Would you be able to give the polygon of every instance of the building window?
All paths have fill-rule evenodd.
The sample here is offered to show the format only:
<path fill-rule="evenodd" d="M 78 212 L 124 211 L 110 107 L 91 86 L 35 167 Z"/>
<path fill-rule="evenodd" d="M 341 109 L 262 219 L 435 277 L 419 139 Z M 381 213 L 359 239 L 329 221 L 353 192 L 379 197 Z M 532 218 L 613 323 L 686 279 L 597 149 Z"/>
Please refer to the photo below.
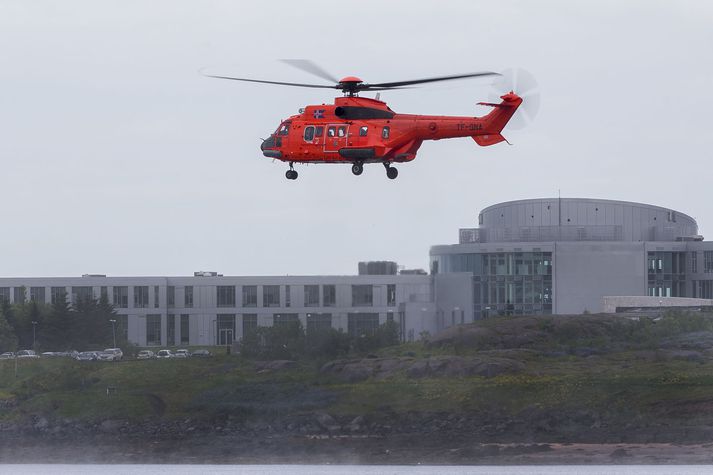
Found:
<path fill-rule="evenodd" d="M 290 285 L 286 285 L 285 288 L 285 305 L 286 307 L 290 307 L 291 305 L 291 292 Z"/>
<path fill-rule="evenodd" d="M 387 323 L 393 323 L 394 321 L 394 312 L 387 312 L 386 319 Z"/>
<path fill-rule="evenodd" d="M 304 303 L 305 307 L 310 307 L 319 306 L 319 285 L 304 285 Z"/>
<path fill-rule="evenodd" d="M 217 344 L 225 346 L 233 343 L 235 335 L 235 314 L 219 314 L 217 317 Z"/>
<path fill-rule="evenodd" d="M 194 303 L 193 286 L 186 286 L 184 289 L 184 308 L 192 308 Z"/>
<path fill-rule="evenodd" d="M 180 319 L 180 338 L 181 344 L 189 344 L 190 318 L 188 314 L 181 314 Z"/>
<path fill-rule="evenodd" d="M 306 330 L 308 334 L 315 333 L 313 332 L 327 331 L 332 328 L 332 313 L 308 313 L 306 317 L 306 322 L 307 326 Z"/>
<path fill-rule="evenodd" d="M 167 314 L 167 346 L 176 346 L 176 320 L 174 314 Z"/>
<path fill-rule="evenodd" d="M 149 308 L 149 291 L 148 286 L 133 286 L 134 298 L 134 308 Z"/>
<path fill-rule="evenodd" d="M 327 307 L 336 306 L 336 289 L 335 285 L 322 285 L 323 301 L 323 306 Z"/>
<path fill-rule="evenodd" d="M 690 254 L 690 272 L 694 274 L 698 272 L 697 267 L 697 251 L 691 251 Z"/>
<path fill-rule="evenodd" d="M 704 272 L 707 273 L 713 273 L 713 251 L 704 251 Z"/>
<path fill-rule="evenodd" d="M 26 289 L 23 285 L 19 287 L 15 287 L 14 290 L 13 300 L 15 304 L 20 304 L 25 303 L 26 299 Z"/>
<path fill-rule="evenodd" d="M 388 284 L 387 287 L 387 306 L 395 306 L 396 304 L 396 285 L 394 284 Z"/>
<path fill-rule="evenodd" d="M 379 327 L 379 317 L 378 313 L 348 313 L 348 332 L 350 336 L 355 337 L 371 336 L 375 334 Z"/>
<path fill-rule="evenodd" d="M 60 303 L 66 303 L 66 287 L 51 287 L 50 292 L 50 300 L 53 305 Z"/>
<path fill-rule="evenodd" d="M 45 288 L 43 287 L 31 287 L 30 290 L 30 301 L 40 303 L 45 303 Z"/>
<path fill-rule="evenodd" d="M 243 314 L 242 325 L 243 337 L 245 337 L 256 331 L 258 327 L 257 322 L 257 314 Z"/>
<path fill-rule="evenodd" d="M 235 290 L 235 286 L 217 286 L 217 307 L 235 307 L 235 297 L 236 293 Z"/>
<path fill-rule="evenodd" d="M 175 307 L 175 286 L 167 286 L 167 307 L 171 308 Z"/>
<path fill-rule="evenodd" d="M 119 286 L 117 287 L 113 287 L 113 305 L 118 308 L 128 308 L 128 286 Z"/>
<path fill-rule="evenodd" d="M 160 303 L 160 297 L 159 286 L 154 286 L 154 308 L 158 308 Z"/>
<path fill-rule="evenodd" d="M 104 302 L 108 302 L 108 287 L 106 286 L 101 286 L 100 289 L 100 299 L 104 301 Z"/>
<path fill-rule="evenodd" d="M 0 304 L 4 302 L 9 304 L 10 300 L 10 287 L 0 287 Z"/>
<path fill-rule="evenodd" d="M 257 286 L 252 285 L 248 286 L 242 286 L 242 303 L 243 307 L 257 307 Z"/>
<path fill-rule="evenodd" d="M 352 285 L 352 306 L 356 307 L 361 306 L 373 306 L 373 285 Z"/>
<path fill-rule="evenodd" d="M 147 346 L 159 346 L 162 344 L 161 339 L 161 315 L 146 315 L 146 324 Z M 146 286 L 146 293 L 148 293 L 148 289 Z"/>
<path fill-rule="evenodd" d="M 268 307 L 280 307 L 280 289 L 278 285 L 267 285 L 263 287 L 263 306 Z"/>
<path fill-rule="evenodd" d="M 72 300 L 74 303 L 81 302 L 85 302 L 94 300 L 92 288 L 91 286 L 76 286 L 72 288 Z"/>
<path fill-rule="evenodd" d="M 281 314 L 273 314 L 273 324 L 274 326 L 299 324 L 298 314 L 294 313 L 286 313 Z"/>
<path fill-rule="evenodd" d="M 116 320 L 115 329 L 118 342 L 128 342 L 128 315 L 115 315 L 114 318 Z"/>

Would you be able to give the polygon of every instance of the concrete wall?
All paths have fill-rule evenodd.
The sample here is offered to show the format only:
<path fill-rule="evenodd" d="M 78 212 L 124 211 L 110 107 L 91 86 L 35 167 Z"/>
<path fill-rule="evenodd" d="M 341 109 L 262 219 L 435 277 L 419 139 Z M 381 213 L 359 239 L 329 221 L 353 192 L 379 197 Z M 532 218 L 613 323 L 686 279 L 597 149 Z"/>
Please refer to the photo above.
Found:
<path fill-rule="evenodd" d="M 602 311 L 602 297 L 606 295 L 646 295 L 647 287 L 645 243 L 571 243 L 557 242 L 553 257 L 554 266 L 553 271 L 554 299 L 553 314 L 578 314 L 585 311 L 596 312 Z"/>

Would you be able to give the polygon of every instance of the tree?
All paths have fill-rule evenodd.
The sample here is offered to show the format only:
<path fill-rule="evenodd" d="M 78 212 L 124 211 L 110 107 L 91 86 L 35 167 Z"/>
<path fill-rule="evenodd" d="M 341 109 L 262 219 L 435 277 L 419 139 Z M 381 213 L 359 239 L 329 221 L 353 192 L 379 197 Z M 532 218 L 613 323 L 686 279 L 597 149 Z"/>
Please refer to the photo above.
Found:
<path fill-rule="evenodd" d="M 12 328 L 8 323 L 2 312 L 0 314 L 0 352 L 13 351 L 13 352 L 17 350 L 17 338 Z"/>
<path fill-rule="evenodd" d="M 73 341 L 74 313 L 66 298 L 58 299 L 52 304 L 50 313 L 45 319 L 40 331 L 40 339 L 44 349 L 50 349 L 54 351 L 63 350 L 71 350 L 73 345 Z"/>

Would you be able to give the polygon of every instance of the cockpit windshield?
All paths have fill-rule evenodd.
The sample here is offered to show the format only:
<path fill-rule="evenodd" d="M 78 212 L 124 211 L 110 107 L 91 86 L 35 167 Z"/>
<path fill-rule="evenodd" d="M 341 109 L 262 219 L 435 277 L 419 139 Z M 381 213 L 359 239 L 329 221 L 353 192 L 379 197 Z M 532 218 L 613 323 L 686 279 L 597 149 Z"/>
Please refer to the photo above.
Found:
<path fill-rule="evenodd" d="M 277 135 L 285 136 L 288 135 L 290 126 L 290 123 L 287 122 L 282 124 L 281 125 L 278 129 Z"/>

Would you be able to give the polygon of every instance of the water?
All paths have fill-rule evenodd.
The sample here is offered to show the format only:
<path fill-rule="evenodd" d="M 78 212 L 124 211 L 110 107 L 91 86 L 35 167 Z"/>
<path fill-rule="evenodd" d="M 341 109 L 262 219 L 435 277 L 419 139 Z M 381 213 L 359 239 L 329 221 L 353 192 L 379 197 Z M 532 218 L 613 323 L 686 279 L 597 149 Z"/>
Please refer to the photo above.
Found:
<path fill-rule="evenodd" d="M 544 466 L 422 466 L 330 465 L 156 465 L 148 464 L 126 465 L 69 465 L 30 464 L 18 465 L 0 464 L 0 474 L 7 475 L 135 475 L 143 474 L 160 475 L 221 475 L 226 474 L 249 475 L 275 475 L 279 474 L 314 475 L 483 475 L 628 475 L 708 475 L 713 473 L 713 466 L 707 465 L 617 465 L 580 466 L 574 465 Z"/>

